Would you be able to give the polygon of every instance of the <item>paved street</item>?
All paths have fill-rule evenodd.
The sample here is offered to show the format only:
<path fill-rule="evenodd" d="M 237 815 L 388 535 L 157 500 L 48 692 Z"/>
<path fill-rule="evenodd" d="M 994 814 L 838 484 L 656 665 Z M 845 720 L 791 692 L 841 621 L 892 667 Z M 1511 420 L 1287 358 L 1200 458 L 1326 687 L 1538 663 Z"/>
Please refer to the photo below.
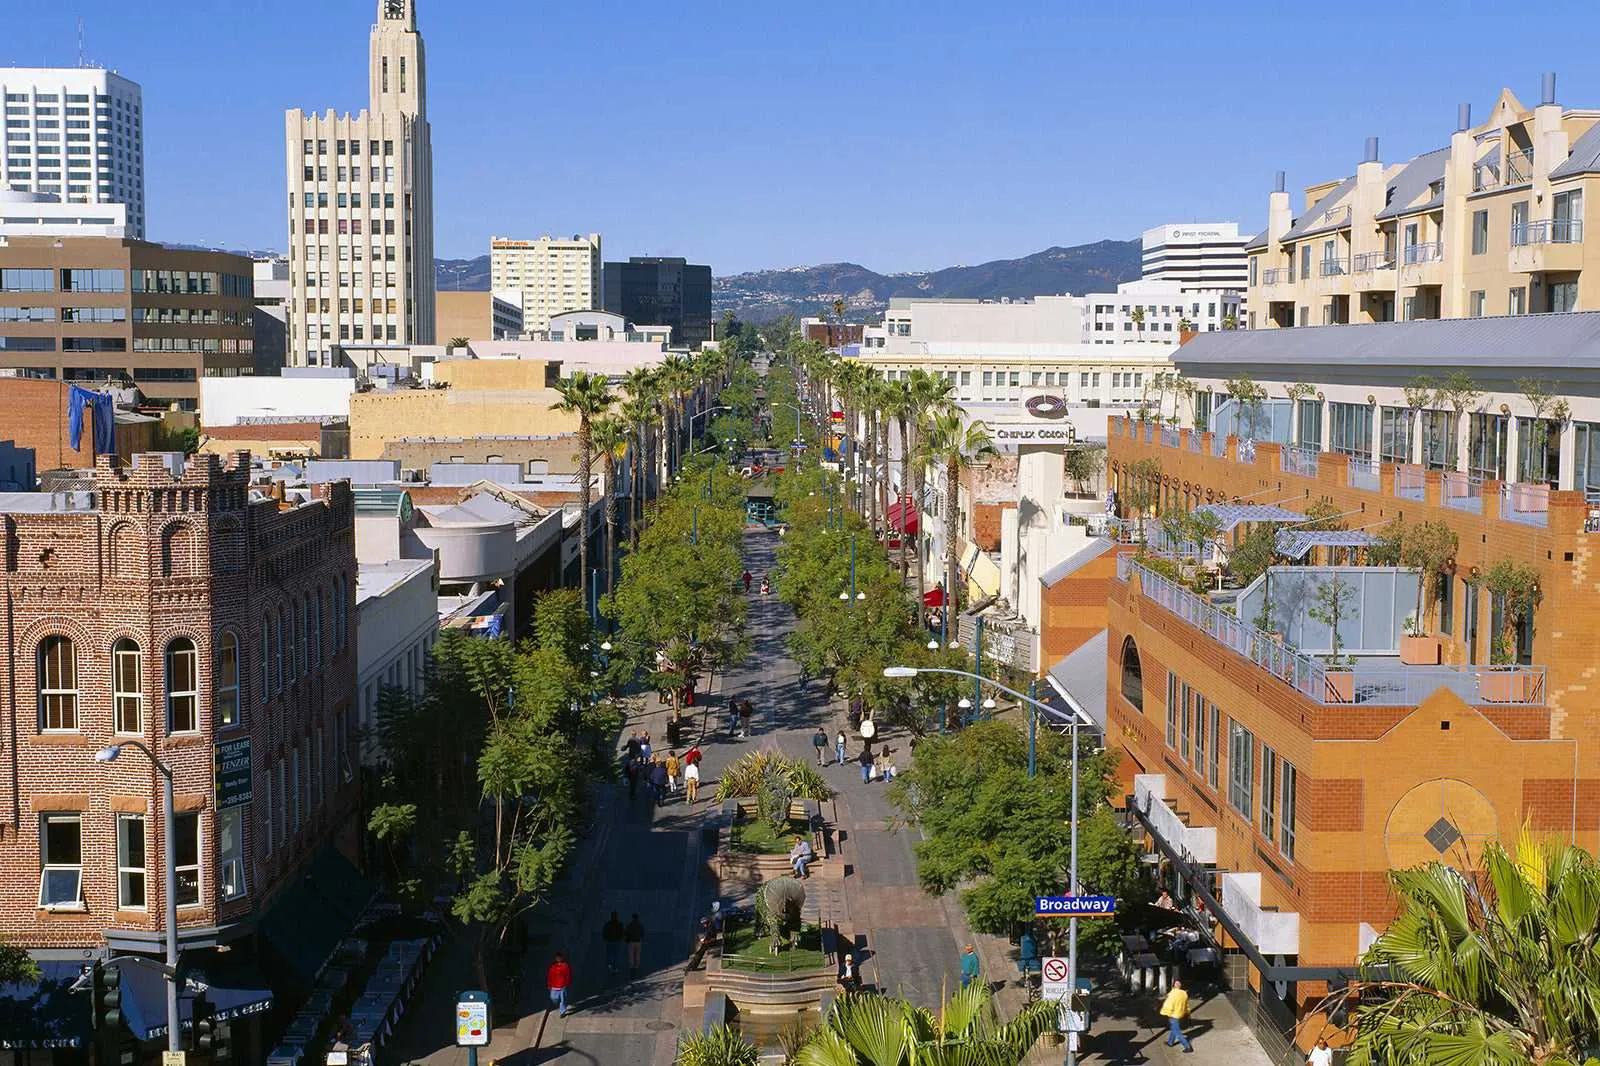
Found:
<path fill-rule="evenodd" d="M 841 703 L 824 704 L 821 682 L 799 689 L 797 668 L 782 645 L 793 624 L 793 615 L 774 595 L 750 600 L 751 656 L 728 677 L 714 679 L 711 705 L 696 708 L 703 762 L 702 801 L 692 810 L 677 798 L 656 808 L 641 790 L 631 803 L 623 786 L 606 786 L 595 825 L 555 906 L 528 953 L 526 985 L 515 1026 L 501 1026 L 482 1061 L 517 1066 L 539 1063 L 670 1066 L 685 1020 L 681 1007 L 681 976 L 696 920 L 708 911 L 715 890 L 710 870 L 717 805 L 708 798 L 723 767 L 752 748 L 775 747 L 791 755 L 814 759 L 811 736 L 819 722 L 832 734 L 845 723 Z M 865 984 L 931 1007 L 959 983 L 960 945 L 975 942 L 1007 1012 L 1023 1001 L 1003 940 L 970 934 L 954 896 L 933 900 L 917 888 L 913 829 L 895 828 L 882 783 L 862 784 L 857 763 L 824 770 L 837 795 L 826 812 L 836 825 L 847 874 L 843 882 L 852 922 L 840 932 L 855 943 Z M 396 1036 L 399 1061 L 441 1066 L 466 1066 L 466 1050 L 447 1046 L 453 991 L 474 984 L 460 937 L 428 975 L 426 987 Z M 1086 1063 L 1178 1062 L 1160 1043 L 1154 1003 L 1108 990 L 1097 1002 L 1096 1034 Z M 1182 1060 L 1261 1064 L 1267 1061 L 1221 995 L 1198 1005 L 1193 1025 L 1198 1053 Z M 636 912 L 647 930 L 639 980 L 608 979 L 599 929 L 614 909 L 625 923 Z M 573 1010 L 564 1021 L 548 1010 L 542 978 L 552 952 L 565 951 L 574 967 Z M 752 738 L 731 737 L 723 710 L 731 694 L 750 699 L 757 710 Z M 776 535 L 754 531 L 746 535 L 747 566 L 758 578 L 774 566 Z M 667 714 L 652 697 L 624 732 L 646 728 L 661 751 Z M 884 739 L 903 767 L 910 759 L 908 738 L 890 735 Z M 1029 1062 L 1060 1062 L 1061 1049 L 1040 1046 Z M 852 736 L 848 755 L 860 750 Z"/>

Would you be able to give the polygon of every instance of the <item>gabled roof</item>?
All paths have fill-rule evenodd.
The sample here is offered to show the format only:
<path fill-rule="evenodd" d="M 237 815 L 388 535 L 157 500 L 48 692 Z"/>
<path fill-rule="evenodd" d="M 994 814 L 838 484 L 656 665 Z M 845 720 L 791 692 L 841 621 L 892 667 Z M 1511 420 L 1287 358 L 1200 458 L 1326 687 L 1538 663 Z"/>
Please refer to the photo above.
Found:
<path fill-rule="evenodd" d="M 1048 675 L 1052 687 L 1066 691 L 1100 729 L 1104 729 L 1106 721 L 1108 636 L 1106 630 L 1100 630 L 1096 635 L 1049 668 Z"/>
<path fill-rule="evenodd" d="M 1061 580 L 1093 559 L 1103 554 L 1112 547 L 1112 541 L 1098 537 L 1092 537 L 1082 547 L 1048 569 L 1041 576 L 1041 582 L 1046 587 L 1052 587 Z"/>
<path fill-rule="evenodd" d="M 1441 203 L 1443 198 L 1432 198 L 1425 203 L 1416 202 L 1427 193 L 1431 184 L 1443 178 L 1449 150 L 1448 146 L 1415 157 L 1388 183 L 1386 192 L 1387 204 L 1375 217 L 1380 220 L 1431 209 Z"/>
<path fill-rule="evenodd" d="M 1550 175 L 1551 181 L 1583 174 L 1600 172 L 1600 122 L 1592 126 L 1573 144 L 1568 159 L 1552 170 Z"/>
<path fill-rule="evenodd" d="M 1268 230 L 1264 230 L 1248 240 L 1244 247 L 1244 251 L 1249 251 L 1266 248 L 1268 243 Z"/>
<path fill-rule="evenodd" d="M 1349 223 L 1348 217 L 1341 223 L 1328 221 L 1324 216 L 1331 210 L 1341 205 L 1346 196 L 1355 188 L 1355 176 L 1347 177 L 1315 203 L 1289 230 L 1281 240 L 1287 241 L 1293 240 L 1326 230 L 1333 230 Z"/>

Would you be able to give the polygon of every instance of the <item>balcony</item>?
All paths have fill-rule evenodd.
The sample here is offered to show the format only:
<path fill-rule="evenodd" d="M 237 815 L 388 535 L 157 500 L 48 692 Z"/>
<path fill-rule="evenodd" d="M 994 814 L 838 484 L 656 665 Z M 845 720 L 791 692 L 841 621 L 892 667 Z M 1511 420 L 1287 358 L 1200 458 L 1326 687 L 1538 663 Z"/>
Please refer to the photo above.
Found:
<path fill-rule="evenodd" d="M 1441 475 L 1441 499 L 1444 506 L 1469 513 L 1482 514 L 1483 478 L 1456 471 L 1444 471 Z"/>
<path fill-rule="evenodd" d="M 1532 273 L 1537 272 L 1579 270 L 1583 264 L 1583 227 L 1581 219 L 1549 219 L 1512 226 L 1508 266 L 1513 272 Z"/>
<path fill-rule="evenodd" d="M 1358 275 L 1364 275 L 1382 271 L 1394 270 L 1395 265 L 1395 257 L 1392 251 L 1359 253 L 1352 258 L 1351 272 Z"/>
<path fill-rule="evenodd" d="M 1317 477 L 1320 450 L 1306 446 L 1285 445 L 1280 452 L 1280 470 L 1286 473 L 1291 473 L 1309 477 Z"/>
<path fill-rule="evenodd" d="M 1528 184 L 1533 180 L 1534 168 L 1534 153 L 1531 149 L 1512 149 L 1504 158 L 1476 164 L 1473 173 L 1473 192 L 1480 192 Z"/>
<path fill-rule="evenodd" d="M 1546 484 L 1511 484 L 1501 486 L 1501 502 L 1500 513 L 1502 518 L 1528 525 L 1542 528 L 1547 527 L 1550 489 Z"/>
<path fill-rule="evenodd" d="M 1261 284 L 1266 287 L 1281 285 L 1294 284 L 1293 269 L 1289 267 L 1267 268 L 1261 272 Z"/>
<path fill-rule="evenodd" d="M 1434 241 L 1406 245 L 1402 250 L 1402 263 L 1407 266 L 1415 266 L 1438 262 L 1442 261 L 1442 241 Z"/>
<path fill-rule="evenodd" d="M 1175 448 L 1179 447 L 1181 443 L 1181 435 L 1180 430 L 1175 427 L 1164 425 L 1160 427 L 1161 442 L 1163 446 Z"/>
<path fill-rule="evenodd" d="M 1395 465 L 1394 472 L 1394 494 L 1397 498 L 1419 501 L 1425 500 L 1425 471 L 1422 466 L 1413 464 Z"/>
<path fill-rule="evenodd" d="M 1346 483 L 1348 487 L 1374 492 L 1381 491 L 1381 463 L 1373 459 L 1354 456 L 1349 456 L 1347 463 Z"/>
<path fill-rule="evenodd" d="M 1188 857 L 1190 861 L 1211 865 L 1217 862 L 1216 828 L 1212 827 L 1190 827 L 1166 800 L 1166 776 L 1162 774 L 1136 774 L 1134 780 L 1134 800 L 1138 808 L 1145 816 L 1151 828 L 1175 851 Z"/>
<path fill-rule="evenodd" d="M 1319 277 L 1345 277 L 1351 272 L 1351 265 L 1349 257 L 1331 257 L 1320 260 L 1318 269 Z"/>
<path fill-rule="evenodd" d="M 1262 874 L 1254 872 L 1228 872 L 1222 876 L 1221 904 L 1223 909 L 1239 929 L 1264 955 L 1296 955 L 1300 952 L 1299 913 L 1276 910 L 1262 904 Z"/>

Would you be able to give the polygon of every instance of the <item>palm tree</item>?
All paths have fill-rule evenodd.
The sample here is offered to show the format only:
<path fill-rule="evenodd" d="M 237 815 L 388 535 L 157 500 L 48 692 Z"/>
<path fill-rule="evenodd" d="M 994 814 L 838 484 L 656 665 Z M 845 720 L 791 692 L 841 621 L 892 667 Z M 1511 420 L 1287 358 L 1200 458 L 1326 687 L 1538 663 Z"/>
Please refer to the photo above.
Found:
<path fill-rule="evenodd" d="M 1139 339 L 1142 341 L 1145 321 L 1145 307 L 1137 305 L 1132 308 L 1130 314 L 1130 318 L 1135 325 L 1137 330 Z"/>
<path fill-rule="evenodd" d="M 997 1025 L 993 1019 L 992 993 L 986 983 L 976 982 L 950 996 L 937 1013 L 902 999 L 873 994 L 847 993 L 836 1000 L 823 1025 L 793 1057 L 797 1066 L 1019 1066 L 1041 1035 L 1055 1025 L 1059 1005 L 1051 999 L 1028 1004 L 1010 1021 Z"/>
<path fill-rule="evenodd" d="M 693 388 L 694 374 L 693 365 L 688 357 L 681 355 L 670 355 L 661 363 L 659 380 L 667 402 L 665 414 L 666 427 L 665 470 L 668 477 L 678 468 L 677 459 L 681 445 L 680 439 L 684 428 L 684 399 L 687 392 Z"/>
<path fill-rule="evenodd" d="M 620 414 L 625 421 L 633 443 L 629 525 L 630 541 L 636 548 L 643 516 L 643 499 L 649 471 L 646 443 L 656 417 L 656 404 L 643 396 L 629 398 L 621 405 Z"/>
<path fill-rule="evenodd" d="M 607 596 L 611 593 L 616 562 L 616 471 L 618 462 L 628 455 L 631 429 L 622 417 L 604 415 L 593 420 L 590 427 L 591 446 L 602 461 L 602 482 L 605 494 L 605 522 L 606 530 L 605 547 L 606 567 L 604 591 Z"/>
<path fill-rule="evenodd" d="M 579 587 L 588 608 L 589 583 L 588 559 L 593 448 L 592 437 L 592 420 L 609 409 L 613 401 L 607 377 L 584 371 L 575 371 L 572 375 L 557 382 L 556 387 L 563 398 L 553 408 L 559 411 L 577 413 L 579 417 L 580 563 Z"/>
<path fill-rule="evenodd" d="M 919 457 L 924 464 L 939 466 L 945 470 L 946 490 L 946 507 L 944 518 L 946 549 L 946 611 L 953 611 L 957 605 L 957 579 L 959 560 L 957 541 L 960 526 L 958 500 L 960 472 L 971 462 L 997 454 L 985 424 L 981 421 L 966 422 L 960 409 L 950 409 L 932 416 L 919 446 Z"/>
<path fill-rule="evenodd" d="M 918 368 L 912 371 L 908 385 L 908 408 L 904 414 L 898 416 L 901 439 L 901 491 L 908 497 L 915 497 L 910 476 L 913 455 L 929 417 L 952 408 L 955 400 L 955 386 L 947 377 Z M 921 546 L 922 530 L 921 521 L 914 545 L 917 565 L 917 606 L 919 627 L 925 619 L 925 575 Z M 922 464 L 918 463 L 918 481 L 922 482 Z M 905 576 L 905 558 L 902 552 L 902 581 Z M 916 439 L 908 431 L 908 425 Z"/>
<path fill-rule="evenodd" d="M 658 413 L 657 408 L 660 392 L 659 373 L 654 369 L 639 367 L 625 374 L 621 386 L 627 396 L 632 413 L 626 415 L 639 435 L 639 445 L 637 453 L 640 492 L 636 494 L 638 498 L 637 516 L 629 522 L 642 520 L 644 495 L 653 479 L 654 467 L 650 464 L 653 453 L 652 429 Z"/>
<path fill-rule="evenodd" d="M 1356 1032 L 1351 1064 L 1535 1066 L 1571 1066 L 1584 1061 L 1600 1032 L 1600 863 L 1583 849 L 1523 833 L 1511 853 L 1498 840 L 1485 843 L 1479 864 L 1464 870 L 1438 862 L 1388 873 L 1391 887 L 1400 904 L 1400 912 L 1363 958 L 1374 976 L 1329 999 L 1328 1006 L 1337 1018 L 1349 997 Z"/>

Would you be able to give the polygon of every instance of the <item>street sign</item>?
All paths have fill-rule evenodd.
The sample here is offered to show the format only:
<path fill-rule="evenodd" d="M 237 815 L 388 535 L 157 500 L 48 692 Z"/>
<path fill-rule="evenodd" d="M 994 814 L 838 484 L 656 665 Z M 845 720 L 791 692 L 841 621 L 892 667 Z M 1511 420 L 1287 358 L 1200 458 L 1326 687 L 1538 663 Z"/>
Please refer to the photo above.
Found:
<path fill-rule="evenodd" d="M 1113 916 L 1116 908 L 1115 896 L 1041 896 L 1036 898 L 1036 917 L 1085 917 L 1100 918 Z"/>
<path fill-rule="evenodd" d="M 456 1046 L 469 1047 L 487 1046 L 490 1041 L 490 1005 L 488 993 L 480 991 L 465 991 L 458 994 L 456 1006 Z"/>
<path fill-rule="evenodd" d="M 1067 958 L 1057 957 L 1047 957 L 1042 960 L 1040 993 L 1043 1000 L 1062 999 L 1068 995 L 1071 988 L 1069 977 L 1069 964 Z"/>
<path fill-rule="evenodd" d="M 186 1066 L 186 1051 L 162 1051 L 162 1066 Z"/>

